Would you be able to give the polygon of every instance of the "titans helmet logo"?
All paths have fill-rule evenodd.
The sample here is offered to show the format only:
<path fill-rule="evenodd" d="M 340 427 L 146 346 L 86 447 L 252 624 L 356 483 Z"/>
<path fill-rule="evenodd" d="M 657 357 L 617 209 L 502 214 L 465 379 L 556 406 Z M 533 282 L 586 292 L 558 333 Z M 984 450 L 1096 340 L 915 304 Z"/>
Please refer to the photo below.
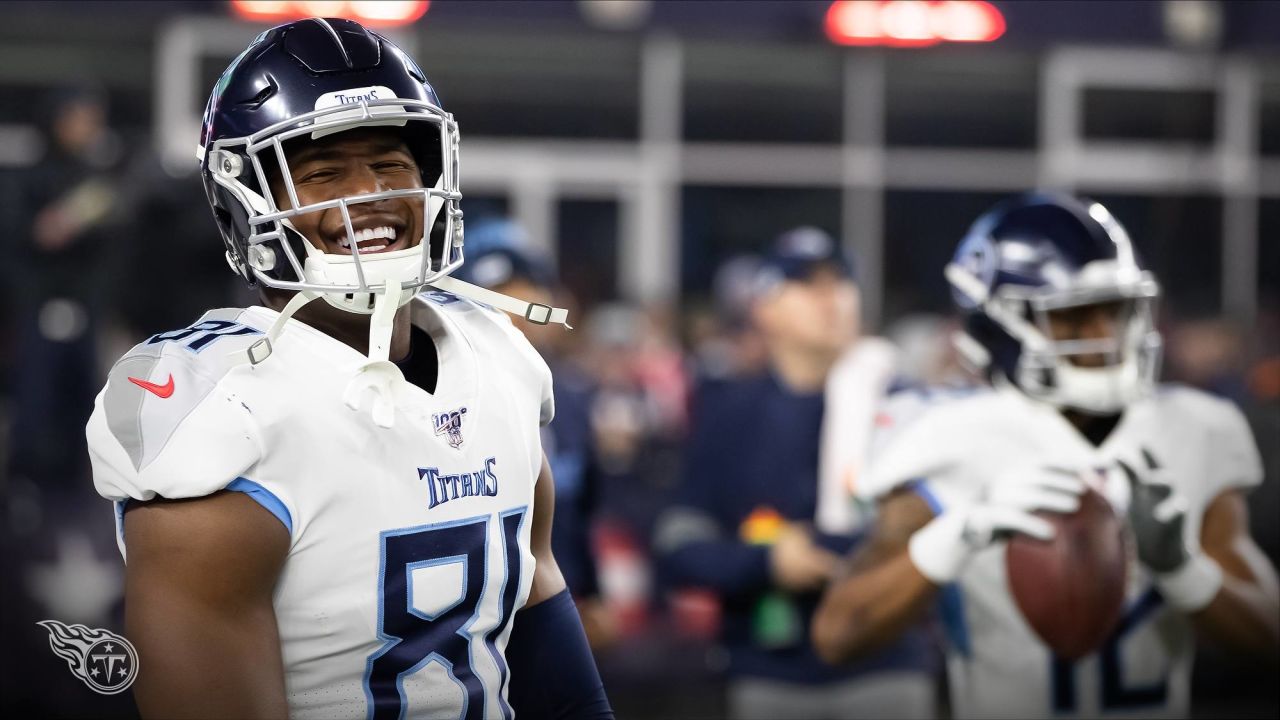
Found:
<path fill-rule="evenodd" d="M 68 626 L 56 620 L 46 620 L 36 623 L 48 630 L 50 646 L 54 653 L 66 661 L 71 672 L 93 691 L 106 695 L 118 694 L 128 688 L 135 680 L 138 670 L 138 658 L 135 648 L 124 637 L 103 629 L 92 629 L 80 624 Z"/>
<path fill-rule="evenodd" d="M 467 411 L 466 406 L 453 411 L 433 415 L 434 428 L 436 436 L 446 436 L 448 444 L 453 448 L 458 449 L 463 442 L 462 431 L 462 420 Z"/>

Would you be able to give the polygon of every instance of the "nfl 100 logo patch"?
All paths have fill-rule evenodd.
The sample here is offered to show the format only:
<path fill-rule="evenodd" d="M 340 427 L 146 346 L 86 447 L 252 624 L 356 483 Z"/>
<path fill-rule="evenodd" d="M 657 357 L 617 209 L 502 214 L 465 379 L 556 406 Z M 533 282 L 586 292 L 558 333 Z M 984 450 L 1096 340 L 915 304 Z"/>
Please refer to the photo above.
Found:
<path fill-rule="evenodd" d="M 460 447 L 464 440 L 462 434 L 462 425 L 463 417 L 467 412 L 466 406 L 455 410 L 443 413 L 433 414 L 434 431 L 436 436 L 444 436 L 450 446 L 456 449 Z"/>

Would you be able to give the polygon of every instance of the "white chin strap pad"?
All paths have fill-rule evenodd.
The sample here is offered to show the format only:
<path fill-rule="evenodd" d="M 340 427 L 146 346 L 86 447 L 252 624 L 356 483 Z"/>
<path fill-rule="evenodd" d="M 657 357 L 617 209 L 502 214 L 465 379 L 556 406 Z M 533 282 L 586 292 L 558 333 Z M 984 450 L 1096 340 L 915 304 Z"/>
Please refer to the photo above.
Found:
<path fill-rule="evenodd" d="M 403 375 L 395 364 L 389 361 L 389 353 L 394 320 L 402 296 L 407 294 L 399 283 L 388 281 L 385 293 L 375 296 L 375 308 L 371 317 L 368 362 L 362 366 L 346 387 L 343 400 L 350 409 L 359 411 L 364 397 L 372 391 L 371 412 L 375 424 L 386 429 L 394 426 L 395 410 L 393 394 L 395 382 L 404 380 Z"/>

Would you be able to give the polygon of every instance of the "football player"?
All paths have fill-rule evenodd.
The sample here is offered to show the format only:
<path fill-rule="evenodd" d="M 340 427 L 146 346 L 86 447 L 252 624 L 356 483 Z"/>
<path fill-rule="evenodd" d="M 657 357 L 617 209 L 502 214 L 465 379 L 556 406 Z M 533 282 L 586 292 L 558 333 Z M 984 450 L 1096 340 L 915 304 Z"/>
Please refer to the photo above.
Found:
<path fill-rule="evenodd" d="M 1232 650 L 1276 661 L 1280 632 L 1276 574 L 1249 536 L 1243 493 L 1262 480 L 1258 452 L 1243 417 L 1233 405 L 1188 388 L 1155 384 L 1161 342 L 1151 315 L 1159 292 L 1155 278 L 1142 267 L 1125 230 L 1102 205 L 1061 195 L 1029 194 L 1002 203 L 976 221 L 945 273 L 967 322 L 956 343 L 969 362 L 985 370 L 991 387 L 922 404 L 919 396 L 904 398 L 885 418 L 895 426 L 857 487 L 858 495 L 878 501 L 878 518 L 871 538 L 825 595 L 812 629 L 815 645 L 827 661 L 845 661 L 890 641 L 938 600 L 946 628 L 951 706 L 958 717 L 1053 717 L 1143 713 L 1187 717 L 1195 629 Z M 1086 485 L 1095 487 L 1126 520 L 1133 540 L 1124 615 L 1102 647 L 1076 663 L 1056 657 L 1029 627 L 1010 594 L 1003 541 L 1013 532 L 1050 540 L 1054 528 L 1035 511 L 1074 512 Z"/>
<path fill-rule="evenodd" d="M 224 72 L 208 100 L 198 155 L 207 193 L 233 269 L 261 291 L 262 307 L 212 310 L 191 327 L 150 337 L 116 362 L 88 425 L 96 488 L 116 504 L 121 551 L 127 555 L 126 624 L 140 655 L 136 697 L 145 717 L 610 717 L 611 712 L 569 593 L 549 548 L 554 487 L 538 434 L 554 413 L 548 367 L 504 315 L 488 306 L 510 309 L 536 322 L 564 322 L 564 311 L 507 298 L 448 277 L 462 262 L 463 239 L 458 184 L 458 129 L 418 66 L 396 46 L 352 21 L 315 18 L 264 31 Z"/>

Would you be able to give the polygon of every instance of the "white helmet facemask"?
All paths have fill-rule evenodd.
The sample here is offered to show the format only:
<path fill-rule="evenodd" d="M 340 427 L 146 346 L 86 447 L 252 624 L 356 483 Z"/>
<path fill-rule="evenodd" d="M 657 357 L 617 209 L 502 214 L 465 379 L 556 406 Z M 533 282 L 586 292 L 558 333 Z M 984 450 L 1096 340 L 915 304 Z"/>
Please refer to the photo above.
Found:
<path fill-rule="evenodd" d="M 1042 337 L 1052 338 L 1050 314 L 1084 306 L 1103 304 L 1115 312 L 1113 337 L 1094 340 L 1048 340 L 1039 348 L 1024 351 L 1019 363 L 1017 383 L 1026 393 L 1046 402 L 1092 414 L 1106 415 L 1119 413 L 1128 405 L 1148 395 L 1154 387 L 1161 353 L 1161 342 L 1153 321 L 1154 291 L 1146 295 L 1141 287 L 1118 288 L 1112 297 L 1074 304 L 1054 306 L 1051 302 L 1041 301 L 1031 303 L 1038 330 Z M 1091 356 L 1104 358 L 1103 364 L 1095 367 L 1082 365 L 1078 359 Z"/>
<path fill-rule="evenodd" d="M 388 88 L 374 87 L 327 94 L 317 100 L 316 110 L 245 137 L 217 141 L 206 158 L 202 147 L 197 154 L 209 165 L 216 183 L 229 190 L 249 211 L 248 258 L 227 257 L 232 267 L 269 287 L 296 292 L 265 336 L 235 359 L 256 365 L 266 359 L 288 319 L 306 304 L 320 297 L 339 310 L 371 316 L 368 359 L 346 389 L 345 402 L 356 410 L 369 390 L 373 390 L 372 413 L 376 424 L 388 428 L 395 422 L 391 386 L 404 380 L 397 366 L 388 360 L 395 312 L 426 285 L 475 300 L 540 323 L 554 322 L 567 325 L 567 311 L 518 300 L 447 277 L 463 263 L 463 227 L 458 180 L 458 128 L 451 115 L 424 101 L 395 98 Z M 439 142 L 440 171 L 432 187 L 377 191 L 304 205 L 300 204 L 283 143 L 305 135 L 313 139 L 350 129 L 374 126 L 403 126 L 426 123 Z M 352 225 L 351 206 L 399 198 L 423 203 L 423 233 L 408 247 L 391 251 L 361 252 L 360 244 L 383 239 L 388 244 L 402 239 L 368 228 L 358 230 Z M 334 209 L 341 211 L 351 254 L 326 253 L 301 236 L 291 221 L 297 216 Z M 270 152 L 291 206 L 281 211 L 272 193 L 256 190 L 270 187 L 260 153 Z M 246 156 L 252 166 L 257 188 L 240 181 Z M 433 229 L 442 234 L 435 248 L 431 242 Z M 291 269 L 294 279 L 283 278 Z"/>
<path fill-rule="evenodd" d="M 1086 266 L 1066 289 L 1009 285 L 999 288 L 993 296 L 988 296 L 982 283 L 968 271 L 952 263 L 945 272 L 953 287 L 971 300 L 1022 345 L 1013 384 L 1029 397 L 1055 406 L 1100 415 L 1114 414 L 1152 392 L 1158 374 L 1162 345 L 1154 323 L 1154 306 L 1160 290 L 1151 273 L 1110 261 L 1098 261 Z M 1096 305 L 1114 306 L 1114 336 L 1097 339 L 1054 339 L 1051 314 Z M 980 371 L 991 364 L 985 348 L 971 337 L 961 332 L 956 339 L 956 345 L 967 364 Z M 1084 366 L 1076 361 L 1085 356 L 1104 357 L 1102 366 Z"/>

